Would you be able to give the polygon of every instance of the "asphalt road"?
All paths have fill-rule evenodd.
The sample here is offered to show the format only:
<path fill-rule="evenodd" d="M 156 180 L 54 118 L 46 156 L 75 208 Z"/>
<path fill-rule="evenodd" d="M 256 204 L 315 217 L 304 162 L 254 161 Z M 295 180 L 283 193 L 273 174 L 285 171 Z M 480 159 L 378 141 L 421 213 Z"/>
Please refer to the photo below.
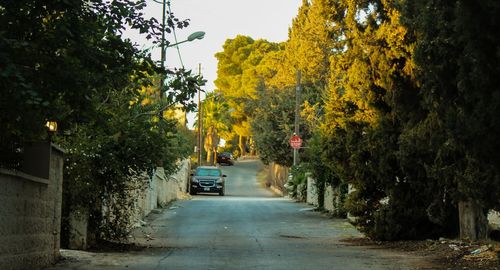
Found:
<path fill-rule="evenodd" d="M 343 219 L 332 219 L 320 213 L 311 211 L 311 206 L 276 196 L 258 184 L 255 177 L 259 163 L 255 161 L 240 161 L 234 166 L 223 166 L 223 172 L 228 175 L 226 182 L 226 196 L 210 195 L 197 195 L 191 200 L 175 202 L 170 208 L 155 216 L 148 226 L 136 232 L 136 241 L 151 247 L 144 250 L 122 253 L 95 253 L 64 251 L 69 258 L 51 269 L 225 269 L 336 269 L 357 270 L 361 269 L 382 270 L 391 270 L 416 269 L 417 265 L 421 267 L 426 264 L 422 259 L 381 249 L 351 246 L 339 240 L 361 235 Z"/>

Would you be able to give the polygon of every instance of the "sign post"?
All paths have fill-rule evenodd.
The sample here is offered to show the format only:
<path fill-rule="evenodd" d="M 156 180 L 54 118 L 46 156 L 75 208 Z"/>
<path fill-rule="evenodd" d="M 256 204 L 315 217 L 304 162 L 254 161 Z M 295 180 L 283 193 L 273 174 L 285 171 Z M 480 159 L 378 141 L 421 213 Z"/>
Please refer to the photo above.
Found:
<path fill-rule="evenodd" d="M 298 151 L 302 145 L 302 140 L 299 135 L 294 134 L 290 139 L 289 144 L 290 142 L 290 145 L 293 149 L 293 164 L 294 166 L 298 164 Z"/>
<path fill-rule="evenodd" d="M 294 135 L 290 141 L 290 143 L 293 149 L 293 164 L 294 166 L 298 165 L 299 161 L 299 153 L 298 151 L 301 146 L 302 142 L 302 139 L 298 136 L 300 129 L 299 121 L 300 115 L 300 104 L 301 82 L 301 72 L 299 69 L 297 72 L 296 84 L 295 99 L 295 108 L 294 131 Z M 293 138 L 293 143 L 292 141 Z"/>

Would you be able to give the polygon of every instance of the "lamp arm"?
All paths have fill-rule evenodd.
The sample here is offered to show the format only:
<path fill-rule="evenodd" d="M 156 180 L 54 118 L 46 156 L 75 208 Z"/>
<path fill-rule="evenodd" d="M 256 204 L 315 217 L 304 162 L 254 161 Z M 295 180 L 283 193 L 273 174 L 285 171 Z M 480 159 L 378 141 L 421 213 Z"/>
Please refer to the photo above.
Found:
<path fill-rule="evenodd" d="M 176 46 L 183 43 L 190 41 L 188 40 L 183 40 L 185 41 L 181 41 L 173 44 L 169 44 L 168 46 L 165 47 L 167 48 L 171 47 Z"/>

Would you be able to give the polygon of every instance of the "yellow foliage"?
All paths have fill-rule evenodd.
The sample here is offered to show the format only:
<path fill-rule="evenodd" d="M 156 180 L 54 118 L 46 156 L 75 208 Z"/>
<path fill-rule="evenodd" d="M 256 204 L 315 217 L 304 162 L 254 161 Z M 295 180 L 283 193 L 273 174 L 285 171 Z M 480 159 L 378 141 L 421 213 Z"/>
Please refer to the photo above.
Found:
<path fill-rule="evenodd" d="M 141 102 L 141 105 L 144 106 L 148 105 L 152 103 L 151 99 L 148 97 L 144 98 Z"/>
<path fill-rule="evenodd" d="M 246 137 L 251 135 L 250 128 L 250 122 L 248 121 L 243 121 L 233 125 L 233 129 L 234 131 L 237 135 Z"/>

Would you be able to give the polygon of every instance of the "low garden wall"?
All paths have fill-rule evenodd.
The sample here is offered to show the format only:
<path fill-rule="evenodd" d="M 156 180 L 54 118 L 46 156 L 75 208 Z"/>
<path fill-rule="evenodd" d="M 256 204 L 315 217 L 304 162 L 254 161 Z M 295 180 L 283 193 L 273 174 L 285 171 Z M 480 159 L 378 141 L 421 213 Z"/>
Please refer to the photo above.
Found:
<path fill-rule="evenodd" d="M 338 199 L 339 201 L 338 191 L 337 193 L 331 185 L 326 185 L 325 189 L 324 198 L 324 209 L 331 213 L 336 213 L 339 209 L 335 208 L 339 204 Z M 318 192 L 316 182 L 316 180 L 310 176 L 308 176 L 307 181 L 307 195 L 306 199 L 307 203 L 317 207 L 319 205 L 318 200 Z M 496 211 L 490 211 L 487 218 L 489 222 L 490 228 L 494 230 L 500 230 L 500 213 Z M 353 222 L 357 218 L 347 213 L 347 218 Z M 348 193 L 354 191 L 353 186 L 349 185 Z"/>
<path fill-rule="evenodd" d="M 131 207 L 126 209 L 129 214 L 128 221 L 130 228 L 138 227 L 144 225 L 144 218 L 155 209 L 163 207 L 173 201 L 186 196 L 191 168 L 190 160 L 186 159 L 178 162 L 179 169 L 171 175 L 166 175 L 163 167 L 157 167 L 152 176 L 144 174 L 140 176 L 140 182 L 147 182 L 145 189 L 131 189 L 129 194 L 130 198 L 134 198 L 134 202 Z M 87 215 L 79 215 L 79 213 L 74 213 L 70 218 L 70 238 L 68 248 L 73 249 L 83 250 L 87 249 L 87 240 L 88 236 L 87 227 L 88 224 Z M 107 209 L 103 209 L 105 212 Z"/>
<path fill-rule="evenodd" d="M 285 182 L 286 184 L 288 180 L 289 170 L 291 170 L 287 167 L 279 165 L 275 163 L 271 163 L 269 166 L 267 181 L 266 185 L 271 187 L 275 192 L 284 195 L 285 192 L 286 194 L 286 189 L 284 188 Z"/>
<path fill-rule="evenodd" d="M 60 242 L 61 214 L 63 172 L 63 150 L 54 145 L 43 143 L 25 149 L 26 156 L 23 168 L 23 172 L 0 169 L 0 229 L 0 269 L 4 270 L 29 269 L 39 269 L 55 262 L 59 258 Z"/>
<path fill-rule="evenodd" d="M 186 159 L 179 162 L 179 170 L 174 174 L 167 176 L 161 167 L 156 168 L 155 172 L 146 191 L 141 194 L 137 202 L 136 207 L 137 211 L 135 216 L 136 224 L 140 225 L 145 216 L 147 216 L 153 209 L 160 208 L 175 200 L 179 199 L 187 193 L 188 184 L 191 168 L 190 159 Z"/>

